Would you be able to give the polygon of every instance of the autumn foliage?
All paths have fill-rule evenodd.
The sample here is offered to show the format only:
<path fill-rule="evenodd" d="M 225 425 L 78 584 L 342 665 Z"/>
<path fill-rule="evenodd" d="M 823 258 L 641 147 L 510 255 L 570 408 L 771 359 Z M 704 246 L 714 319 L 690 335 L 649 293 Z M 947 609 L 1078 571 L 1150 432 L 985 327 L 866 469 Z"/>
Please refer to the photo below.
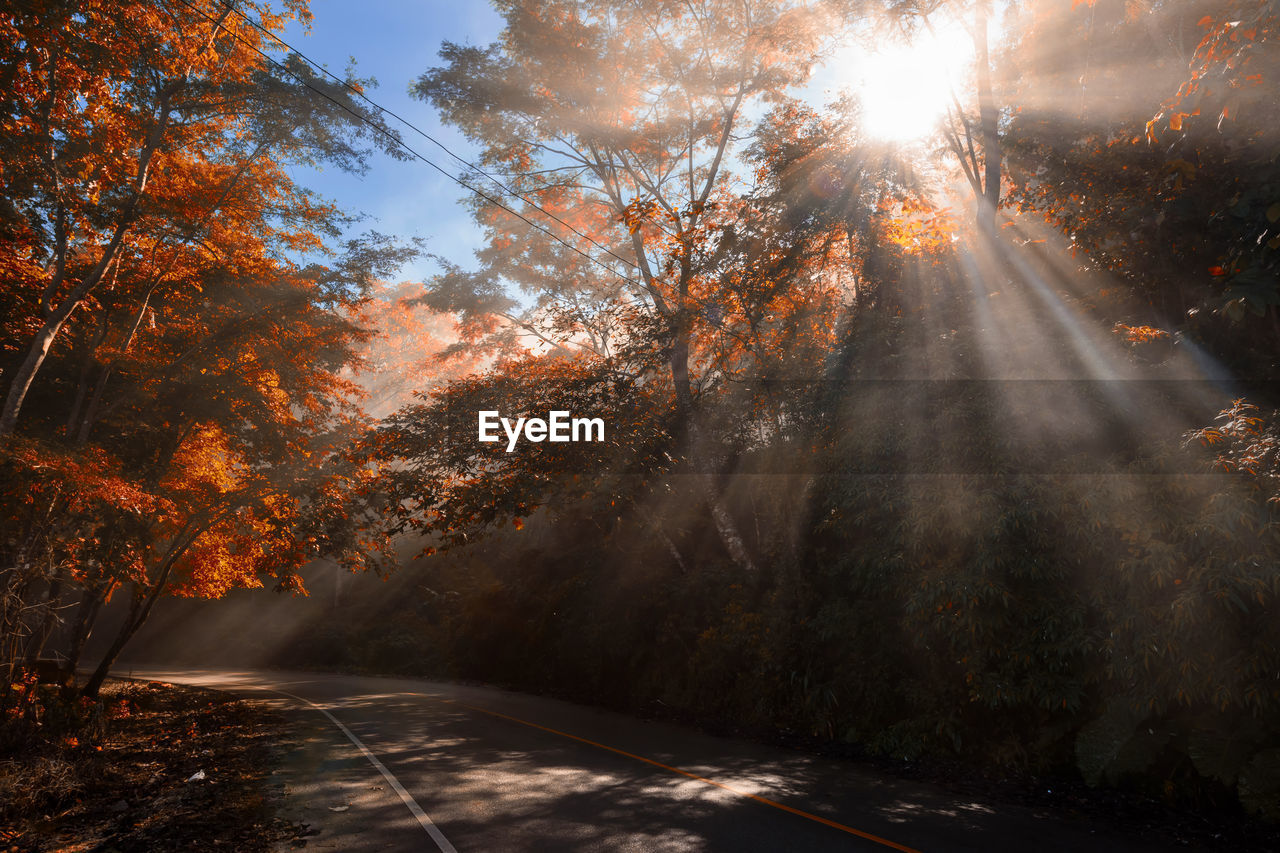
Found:
<path fill-rule="evenodd" d="M 354 569 L 400 566 L 400 576 L 274 659 L 476 678 L 843 744 L 852 751 L 912 759 L 929 755 L 1136 789 L 1168 800 L 1280 816 L 1280 557 L 1275 379 L 1280 375 L 1280 198 L 1277 9 L 1273 0 L 1006 4 L 944 2 L 502 0 L 503 32 L 490 47 L 447 43 L 411 89 L 476 146 L 468 206 L 484 242 L 473 258 L 437 257 L 440 273 L 420 285 L 383 282 L 415 249 L 378 234 L 344 239 L 345 213 L 293 183 L 291 166 L 319 162 L 359 171 L 375 143 L 404 156 L 350 88 L 319 78 L 263 35 L 306 8 L 140 0 L 124 4 L 28 4 L 0 16 L 5 200 L 0 210 L 0 392 L 0 659 L 14 675 L 60 638 L 73 665 L 107 599 L 127 598 L 126 617 L 88 691 L 165 595 L 210 598 L 256 584 L 300 591 L 300 568 L 321 555 Z M 975 48 L 931 144 L 899 147 L 868 136 L 856 95 L 821 104 L 802 88 L 839 39 L 917 38 L 946 19 L 961 21 Z M 477 414 L 487 409 L 513 418 L 557 411 L 605 419 L 605 440 L 519 447 L 477 442 Z"/>
<path fill-rule="evenodd" d="M 304 65 L 274 57 L 265 31 L 308 13 L 294 2 L 280 12 L 254 5 L 137 2 L 121 4 L 21 4 L 3 13 L 4 214 L 0 242 L 4 410 L 0 418 L 0 458 L 4 467 L 0 632 L 6 675 L 35 661 L 58 628 L 66 667 L 74 669 L 105 601 L 125 596 L 128 615 L 85 691 L 94 693 L 114 658 L 163 595 L 218 597 L 231 588 L 264 584 L 300 592 L 298 569 L 322 552 L 356 568 L 377 564 L 379 543 L 360 534 L 358 498 L 372 476 L 340 452 L 359 426 L 356 387 L 345 374 L 369 335 L 355 322 L 373 279 L 393 267 L 399 250 L 378 237 L 334 245 L 342 214 L 291 181 L 288 164 L 320 161 L 360 169 L 366 131 L 338 101 L 317 101 Z"/>

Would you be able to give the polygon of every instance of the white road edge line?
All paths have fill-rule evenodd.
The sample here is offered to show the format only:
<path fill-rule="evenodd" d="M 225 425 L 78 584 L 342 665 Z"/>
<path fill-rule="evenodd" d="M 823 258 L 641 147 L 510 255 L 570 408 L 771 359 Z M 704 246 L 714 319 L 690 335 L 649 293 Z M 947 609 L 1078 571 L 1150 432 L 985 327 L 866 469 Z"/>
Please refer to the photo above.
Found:
<path fill-rule="evenodd" d="M 457 853 L 457 851 L 410 794 L 387 768 L 347 727 L 326 709 L 302 697 L 283 691 L 267 688 L 274 692 L 307 704 L 321 713 L 339 728 L 381 774 L 438 847 L 441 853 Z"/>

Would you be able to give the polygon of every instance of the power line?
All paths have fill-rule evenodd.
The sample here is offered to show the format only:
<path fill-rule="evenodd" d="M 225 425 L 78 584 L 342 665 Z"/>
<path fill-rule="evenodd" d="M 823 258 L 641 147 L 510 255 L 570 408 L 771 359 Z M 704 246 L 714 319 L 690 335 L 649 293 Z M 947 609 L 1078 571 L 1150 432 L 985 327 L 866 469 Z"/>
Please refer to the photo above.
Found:
<path fill-rule="evenodd" d="M 573 245 L 558 235 L 448 171 L 409 145 L 387 127 L 352 109 L 315 86 L 261 49 L 232 32 L 232 37 L 290 76 L 307 89 L 324 98 L 362 123 L 372 128 L 412 155 L 462 187 L 512 215 L 559 243 L 571 251 L 615 276 L 637 287 L 643 286 L 640 282 L 616 270 L 606 263 Z M 535 208 L 551 219 L 623 263 L 633 265 L 630 261 L 618 255 L 556 216 L 452 152 L 446 146 L 395 113 L 374 102 L 354 87 L 334 75 L 232 6 L 230 10 L 256 29 L 266 34 L 310 65 L 334 80 L 382 112 L 394 117 L 446 151 L 451 157 L 485 175 L 509 193 Z M 213 22 L 213 18 L 187 0 L 178 0 L 208 21 Z"/>
<path fill-rule="evenodd" d="M 544 215 L 560 224 L 592 245 L 624 264 L 633 265 L 631 261 L 598 242 L 501 180 L 490 172 L 460 156 L 439 140 L 399 114 L 383 106 L 372 99 L 360 89 L 339 77 L 238 9 L 233 8 L 233 12 L 252 26 L 296 55 L 315 69 L 339 84 L 380 112 L 395 119 L 439 148 L 446 154 L 463 165 L 487 178 L 508 194 L 523 201 Z"/>

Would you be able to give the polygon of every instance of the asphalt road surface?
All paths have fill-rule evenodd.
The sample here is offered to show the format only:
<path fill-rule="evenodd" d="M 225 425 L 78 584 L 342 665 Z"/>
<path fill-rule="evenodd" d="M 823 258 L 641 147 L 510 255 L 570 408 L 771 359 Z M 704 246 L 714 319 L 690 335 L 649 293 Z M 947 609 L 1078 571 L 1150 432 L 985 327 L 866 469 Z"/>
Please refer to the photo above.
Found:
<path fill-rule="evenodd" d="M 1153 851 L 1171 848 L 1079 816 L 973 801 L 925 784 L 886 777 L 867 767 L 758 744 L 704 735 L 682 727 L 641 720 L 555 700 L 487 688 L 418 680 L 264 671 L 172 670 L 148 667 L 116 674 L 217 688 L 296 709 L 303 723 L 297 741 L 286 745 L 287 758 L 279 773 L 286 790 L 286 815 L 313 828 L 306 849 L 357 851 L 483 851 L 1034 851 Z"/>

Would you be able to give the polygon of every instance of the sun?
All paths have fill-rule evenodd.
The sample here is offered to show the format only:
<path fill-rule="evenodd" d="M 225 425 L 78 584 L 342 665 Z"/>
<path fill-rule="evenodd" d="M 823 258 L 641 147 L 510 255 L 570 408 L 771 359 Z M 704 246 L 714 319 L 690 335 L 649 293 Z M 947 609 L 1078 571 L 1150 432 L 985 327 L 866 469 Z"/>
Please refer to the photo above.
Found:
<path fill-rule="evenodd" d="M 828 65 L 830 82 L 855 93 L 861 105 L 862 128 L 869 137 L 890 142 L 908 143 L 930 137 L 952 101 L 952 90 L 962 91 L 962 79 L 973 57 L 972 39 L 959 25 L 920 32 L 911 43 L 890 43 L 877 48 L 868 48 L 865 44 L 851 45 L 839 51 Z"/>

